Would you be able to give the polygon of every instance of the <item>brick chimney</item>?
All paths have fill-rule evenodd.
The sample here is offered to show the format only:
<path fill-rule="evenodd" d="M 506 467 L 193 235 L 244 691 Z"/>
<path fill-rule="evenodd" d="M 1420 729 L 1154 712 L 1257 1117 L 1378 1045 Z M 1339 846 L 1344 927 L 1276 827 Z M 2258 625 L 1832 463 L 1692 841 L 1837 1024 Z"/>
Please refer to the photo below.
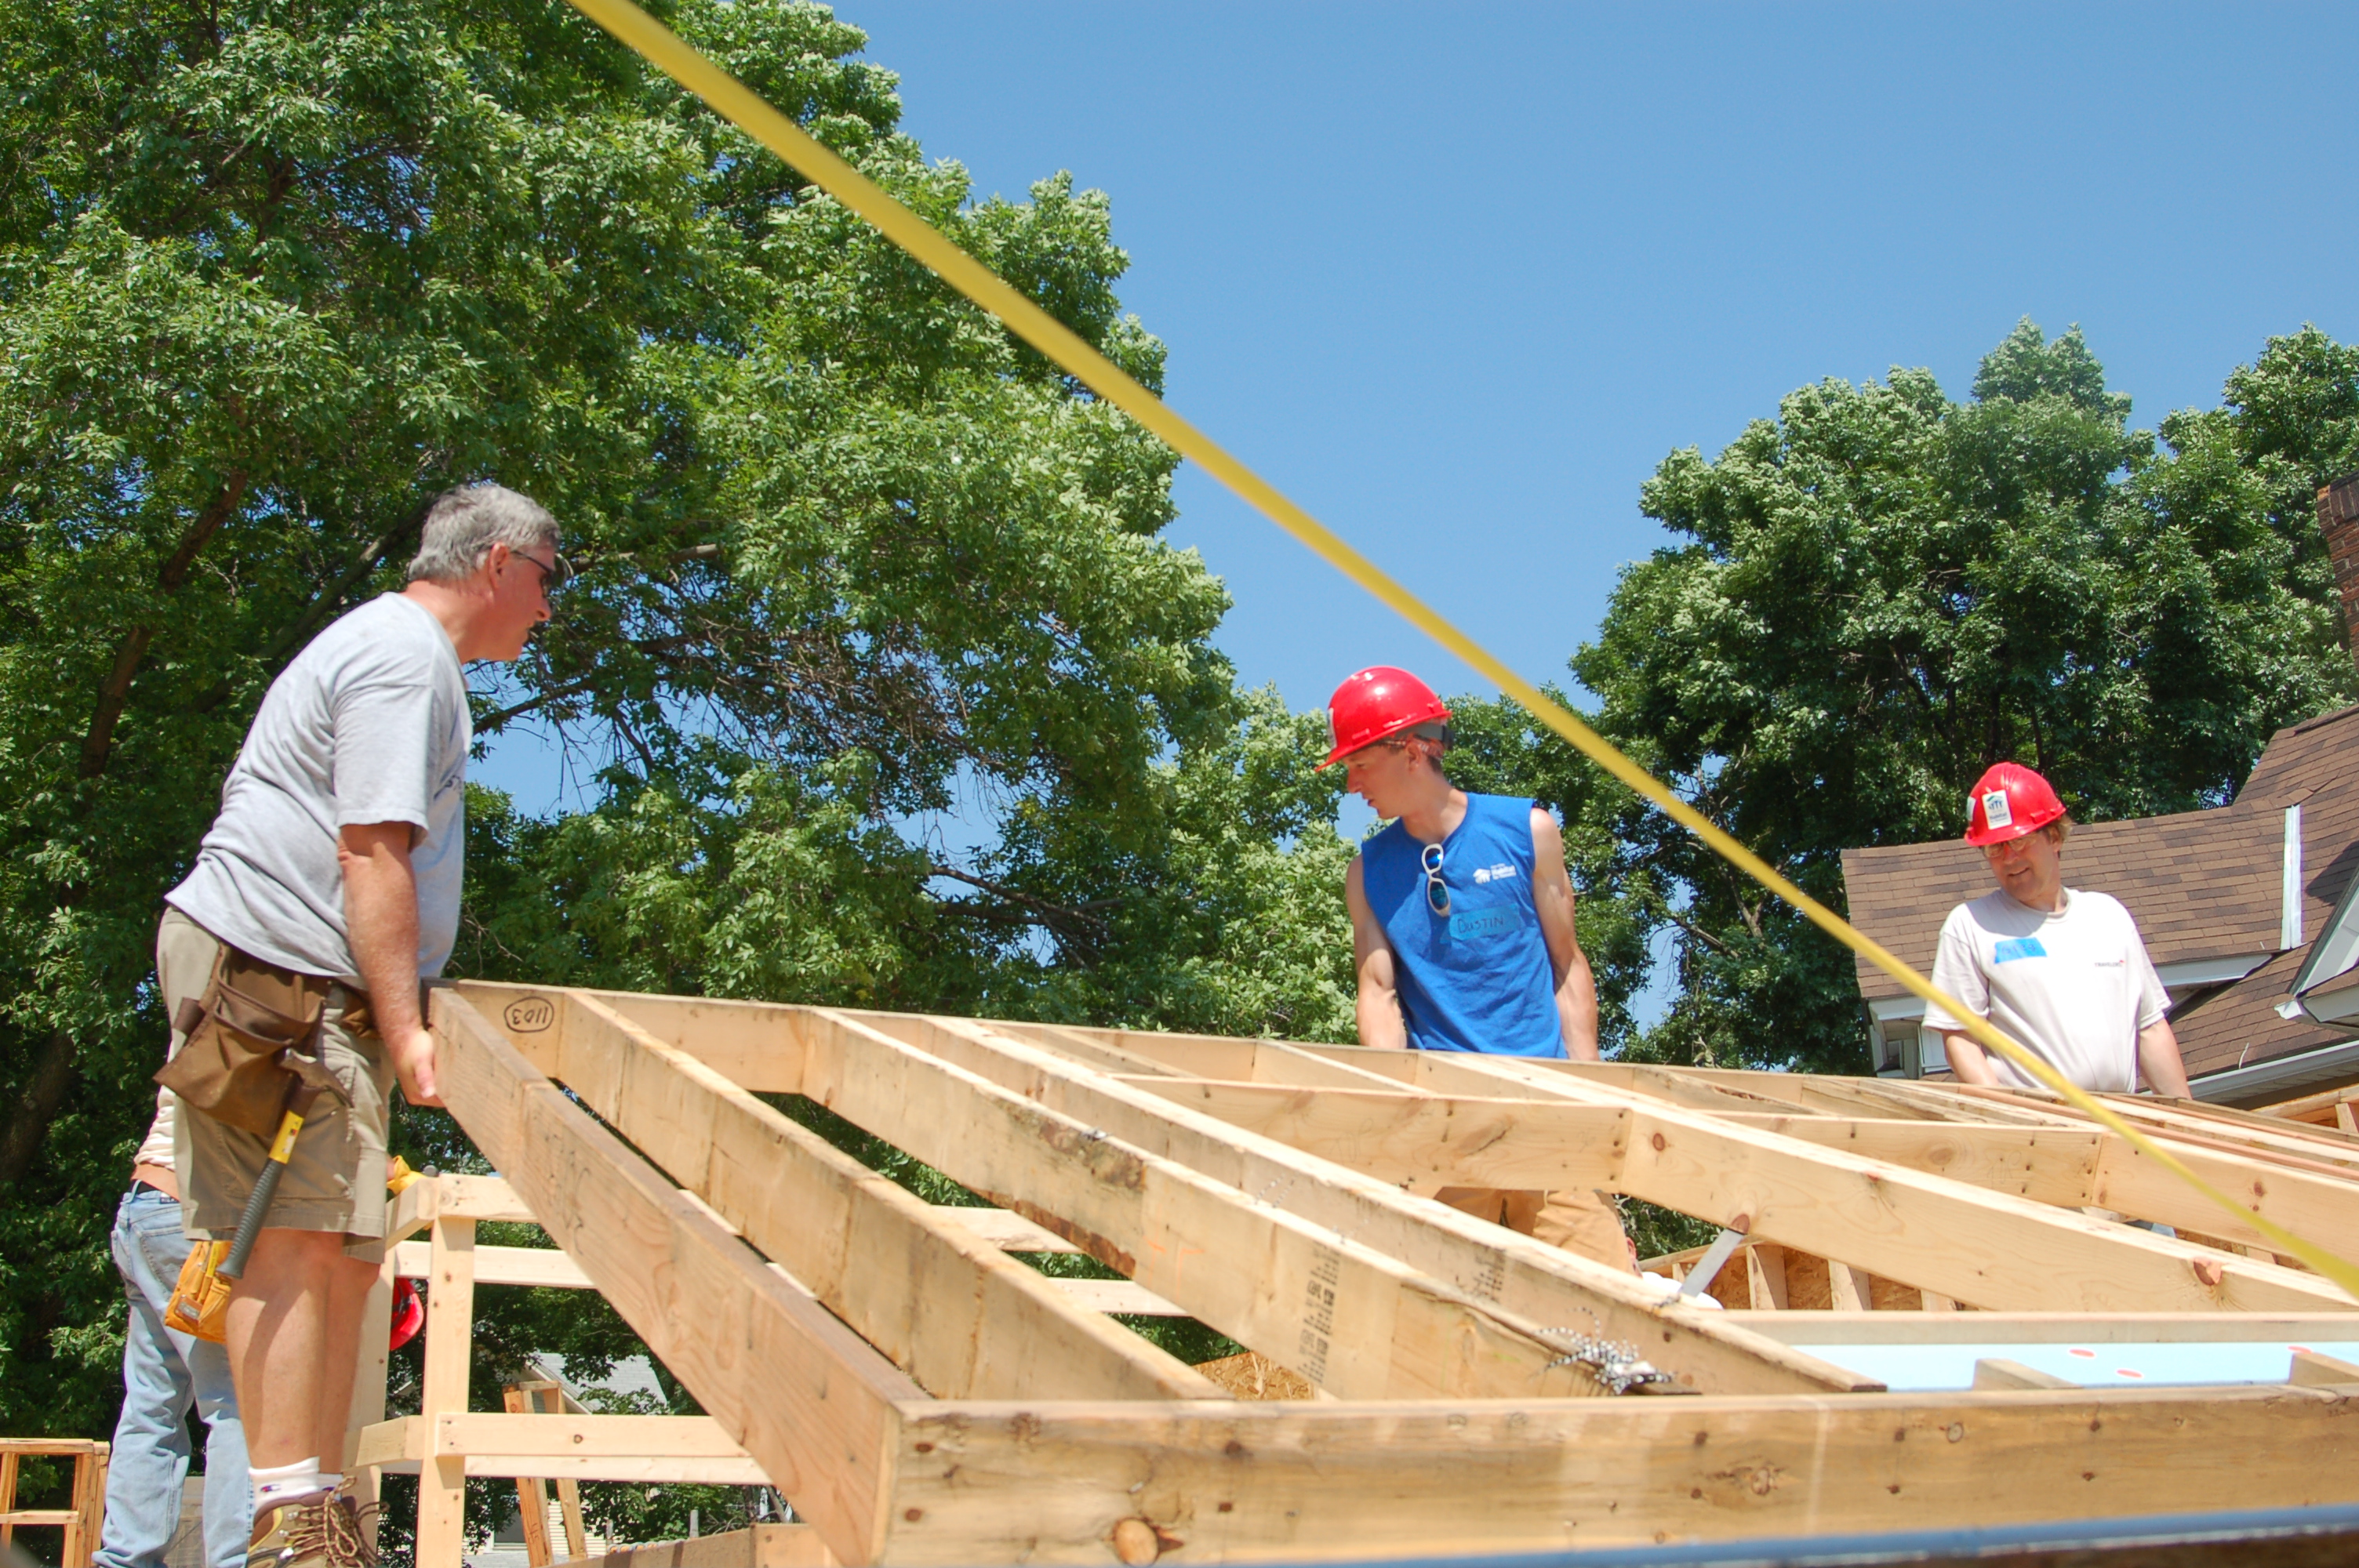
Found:
<path fill-rule="evenodd" d="M 2359 473 L 2352 473 L 2319 488 L 2316 499 L 2317 515 L 2327 544 L 2334 580 L 2342 600 L 2347 637 L 2354 650 L 2354 659 L 2359 659 Z"/>

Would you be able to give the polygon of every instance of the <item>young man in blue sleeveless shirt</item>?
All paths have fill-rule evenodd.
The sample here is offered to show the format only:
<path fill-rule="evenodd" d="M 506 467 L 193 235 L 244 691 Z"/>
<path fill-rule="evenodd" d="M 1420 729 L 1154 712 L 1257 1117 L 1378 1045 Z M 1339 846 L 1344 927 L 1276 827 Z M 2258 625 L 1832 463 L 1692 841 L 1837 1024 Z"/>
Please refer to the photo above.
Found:
<path fill-rule="evenodd" d="M 1391 824 L 1364 845 L 1346 874 L 1346 896 L 1353 925 L 1357 1028 L 1363 1045 L 1592 1060 L 1599 1058 L 1593 976 L 1575 936 L 1574 892 L 1565 868 L 1560 832 L 1552 816 L 1531 800 L 1469 794 L 1452 786 L 1441 769 L 1449 711 L 1430 688 L 1406 671 L 1377 665 L 1349 677 L 1330 703 L 1335 744 L 1326 764 L 1345 763 L 1348 787 Z M 1631 1268 L 1632 1255 L 1612 1203 L 1587 1188 L 1549 1193 L 1451 1186 L 1436 1193 L 1438 1201 L 1614 1267 Z"/>

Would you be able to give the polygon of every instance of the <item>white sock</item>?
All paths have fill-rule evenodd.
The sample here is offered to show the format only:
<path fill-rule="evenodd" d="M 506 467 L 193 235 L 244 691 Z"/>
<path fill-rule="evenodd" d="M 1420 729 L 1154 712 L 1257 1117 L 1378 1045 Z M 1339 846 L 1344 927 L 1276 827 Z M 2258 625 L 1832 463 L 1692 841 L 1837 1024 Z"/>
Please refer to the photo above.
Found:
<path fill-rule="evenodd" d="M 255 1512 L 257 1518 L 271 1508 L 327 1492 L 341 1479 L 340 1476 L 332 1480 L 322 1476 L 317 1454 L 279 1466 L 250 1466 Z"/>

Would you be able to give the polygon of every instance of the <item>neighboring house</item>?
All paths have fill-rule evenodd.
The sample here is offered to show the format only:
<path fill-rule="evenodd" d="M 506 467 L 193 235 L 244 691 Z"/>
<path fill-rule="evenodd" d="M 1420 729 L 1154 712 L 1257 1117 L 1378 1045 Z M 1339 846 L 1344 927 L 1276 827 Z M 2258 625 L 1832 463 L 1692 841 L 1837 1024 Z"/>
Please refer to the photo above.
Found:
<path fill-rule="evenodd" d="M 2359 1080 L 2359 707 L 2324 715 L 2276 734 L 2233 804 L 2213 810 L 2075 827 L 2062 852 L 2066 886 L 2109 892 L 2131 909 L 2172 1000 L 2171 1019 L 2197 1098 L 2232 1105 L 2261 1105 Z M 1982 853 L 1961 841 L 1845 851 L 1843 861 L 1852 922 L 1920 971 L 1930 970 L 1940 925 L 1952 905 L 1995 889 Z M 1947 1068 L 1939 1039 L 1919 1028 L 1924 1004 L 1862 960 L 1856 968 L 1877 1073 L 1909 1077 Z"/>

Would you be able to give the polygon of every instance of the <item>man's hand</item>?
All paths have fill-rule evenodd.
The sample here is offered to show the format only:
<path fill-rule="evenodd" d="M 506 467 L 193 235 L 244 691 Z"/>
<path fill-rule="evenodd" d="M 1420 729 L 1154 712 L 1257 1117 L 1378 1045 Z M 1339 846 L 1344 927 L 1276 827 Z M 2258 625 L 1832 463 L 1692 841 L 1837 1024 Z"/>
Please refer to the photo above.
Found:
<path fill-rule="evenodd" d="M 339 836 L 339 862 L 343 873 L 348 943 L 369 997 L 372 1016 L 410 1104 L 419 1106 L 440 1106 L 434 1044 L 419 1011 L 419 909 L 410 853 L 416 829 L 408 823 L 347 826 Z"/>
<path fill-rule="evenodd" d="M 386 1031 L 384 1036 L 405 1098 L 413 1107 L 440 1107 L 435 1044 L 430 1032 L 422 1026 L 414 1026 L 398 1037 Z"/>

